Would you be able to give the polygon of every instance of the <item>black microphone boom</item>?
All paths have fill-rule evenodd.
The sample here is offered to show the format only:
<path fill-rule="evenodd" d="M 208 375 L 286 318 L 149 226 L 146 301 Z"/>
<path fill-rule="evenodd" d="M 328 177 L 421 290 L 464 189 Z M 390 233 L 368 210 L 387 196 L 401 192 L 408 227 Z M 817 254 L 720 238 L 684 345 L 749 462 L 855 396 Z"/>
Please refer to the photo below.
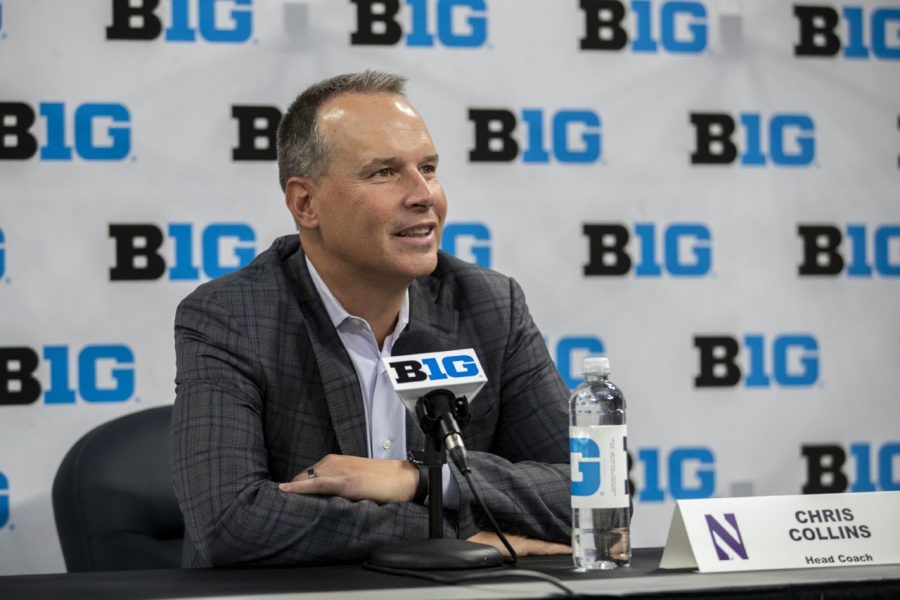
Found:
<path fill-rule="evenodd" d="M 471 470 L 460 431 L 460 425 L 465 425 L 469 420 L 468 403 L 466 397 L 458 397 L 449 389 L 440 388 L 431 390 L 417 399 L 415 406 L 415 417 L 428 439 L 425 457 L 429 475 L 429 523 L 430 539 L 375 549 L 367 564 L 381 568 L 425 570 L 493 567 L 502 565 L 503 559 L 499 551 L 491 546 L 455 539 L 443 539 L 442 464 L 444 460 L 445 450 L 459 470 L 466 476 L 467 483 L 472 487 Z M 401 334 L 393 346 L 391 356 L 413 355 L 439 352 L 442 345 L 435 335 L 426 332 L 407 330 Z"/>
<path fill-rule="evenodd" d="M 465 446 L 461 436 L 460 427 L 466 425 L 469 419 L 468 404 L 465 398 L 456 397 L 447 390 L 440 389 L 429 392 L 420 399 L 416 407 L 416 413 L 421 428 L 437 446 L 436 450 L 444 449 L 453 462 L 462 473 L 467 473 L 471 471 Z"/>

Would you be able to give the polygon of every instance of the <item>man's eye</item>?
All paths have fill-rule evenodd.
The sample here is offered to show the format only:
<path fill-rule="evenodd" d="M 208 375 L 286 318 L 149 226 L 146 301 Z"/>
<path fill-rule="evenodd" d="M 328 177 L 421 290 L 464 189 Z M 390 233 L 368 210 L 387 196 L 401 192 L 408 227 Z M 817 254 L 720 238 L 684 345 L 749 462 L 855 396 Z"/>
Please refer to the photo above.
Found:
<path fill-rule="evenodd" d="M 386 177 L 390 176 L 393 172 L 394 171 L 390 168 L 384 168 L 375 172 L 375 175 L 379 177 Z"/>
<path fill-rule="evenodd" d="M 422 173 L 431 174 L 435 173 L 437 169 L 435 165 L 433 165 L 427 164 L 429 165 L 423 165 L 421 168 Z"/>

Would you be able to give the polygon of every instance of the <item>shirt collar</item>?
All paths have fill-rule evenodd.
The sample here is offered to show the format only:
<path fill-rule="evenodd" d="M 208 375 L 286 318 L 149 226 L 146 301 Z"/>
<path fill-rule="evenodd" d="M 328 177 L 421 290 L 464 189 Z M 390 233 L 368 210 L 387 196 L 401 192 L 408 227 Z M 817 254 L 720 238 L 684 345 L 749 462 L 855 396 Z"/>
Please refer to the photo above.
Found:
<path fill-rule="evenodd" d="M 347 319 L 356 318 L 347 311 L 341 304 L 321 278 L 310 259 L 305 255 L 305 260 L 314 285 L 320 296 L 333 325 L 337 328 Z M 399 334 L 407 325 L 409 321 L 409 289 L 404 292 L 404 298 L 399 312 L 397 325 L 393 332 L 385 342 L 388 351 L 392 346 L 394 341 Z"/>

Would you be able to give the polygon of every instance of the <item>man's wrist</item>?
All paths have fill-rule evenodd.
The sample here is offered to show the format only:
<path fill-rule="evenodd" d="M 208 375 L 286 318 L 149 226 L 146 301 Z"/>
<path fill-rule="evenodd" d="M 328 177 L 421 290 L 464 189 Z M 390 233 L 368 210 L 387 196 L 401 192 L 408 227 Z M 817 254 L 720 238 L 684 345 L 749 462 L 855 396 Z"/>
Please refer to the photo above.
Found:
<path fill-rule="evenodd" d="M 418 470 L 418 480 L 411 502 L 424 505 L 428 495 L 428 470 L 423 461 L 418 458 L 414 452 L 408 452 L 408 462 Z"/>

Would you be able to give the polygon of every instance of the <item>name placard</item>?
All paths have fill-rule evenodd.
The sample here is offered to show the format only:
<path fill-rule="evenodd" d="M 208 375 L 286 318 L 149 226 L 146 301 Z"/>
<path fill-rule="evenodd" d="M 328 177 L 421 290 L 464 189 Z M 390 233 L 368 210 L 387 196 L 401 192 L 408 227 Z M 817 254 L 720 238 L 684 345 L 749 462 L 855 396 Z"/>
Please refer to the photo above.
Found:
<path fill-rule="evenodd" d="M 664 569 L 696 568 L 702 572 L 738 571 L 900 563 L 900 492 L 857 493 L 684 500 L 677 501 L 660 566 Z"/>

